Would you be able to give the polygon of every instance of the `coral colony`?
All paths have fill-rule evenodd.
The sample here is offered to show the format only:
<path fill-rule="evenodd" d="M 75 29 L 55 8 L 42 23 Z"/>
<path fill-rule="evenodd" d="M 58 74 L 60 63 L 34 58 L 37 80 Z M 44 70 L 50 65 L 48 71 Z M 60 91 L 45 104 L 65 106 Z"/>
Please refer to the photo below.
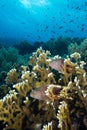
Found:
<path fill-rule="evenodd" d="M 18 68 L 14 68 L 9 71 L 6 78 L 6 84 L 11 87 L 10 88 L 9 92 L 3 96 L 4 97 L 0 99 L 0 119 L 3 123 L 4 130 L 76 130 L 81 128 L 81 126 L 84 130 L 87 129 L 87 78 L 87 74 L 86 69 L 84 69 L 86 64 L 84 60 L 82 62 L 80 53 L 76 52 L 70 55 L 63 59 L 59 56 L 57 55 L 53 57 L 51 55 L 49 51 L 44 51 L 41 47 L 35 52 L 33 52 L 32 57 L 31 55 L 28 64 L 28 66 L 22 66 Z"/>

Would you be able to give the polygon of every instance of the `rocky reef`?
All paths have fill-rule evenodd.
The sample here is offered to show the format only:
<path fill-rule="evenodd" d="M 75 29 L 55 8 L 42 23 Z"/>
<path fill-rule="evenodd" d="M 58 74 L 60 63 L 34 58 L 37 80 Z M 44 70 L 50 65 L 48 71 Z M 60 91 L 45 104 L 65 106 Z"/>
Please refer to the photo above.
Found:
<path fill-rule="evenodd" d="M 70 54 L 70 56 L 66 56 L 66 58 L 62 59 L 61 57 L 57 55 L 53 57 L 52 57 L 50 52 L 44 50 L 40 47 L 36 52 L 33 52 L 29 59 L 28 65 L 15 68 L 11 69 L 7 74 L 5 87 L 7 86 L 9 89 L 0 99 L 0 120 L 4 128 L 4 130 L 54 130 L 71 130 L 80 129 L 80 127 L 85 127 L 83 128 L 87 129 L 87 127 L 83 120 L 87 114 L 87 81 L 86 62 L 81 60 L 81 55 L 77 52 Z"/>

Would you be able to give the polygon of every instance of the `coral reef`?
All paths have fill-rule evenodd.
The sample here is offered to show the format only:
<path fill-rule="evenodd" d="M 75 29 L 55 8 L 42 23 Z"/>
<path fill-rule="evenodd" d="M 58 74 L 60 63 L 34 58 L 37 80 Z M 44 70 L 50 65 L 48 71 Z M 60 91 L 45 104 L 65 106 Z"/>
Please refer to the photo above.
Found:
<path fill-rule="evenodd" d="M 81 59 L 85 61 L 86 63 L 87 61 L 87 38 L 83 40 L 80 45 L 75 42 L 76 43 L 72 43 L 68 46 L 68 50 L 69 54 L 71 54 L 75 52 L 77 52 L 81 54 Z"/>
<path fill-rule="evenodd" d="M 24 54 L 30 53 L 34 51 L 34 49 L 33 45 L 27 42 L 28 41 L 23 41 L 21 42 L 19 43 L 21 44 L 15 44 L 14 47 L 18 50 L 20 55 L 26 55 Z"/>
<path fill-rule="evenodd" d="M 62 56 L 65 54 L 67 54 L 68 50 L 68 46 L 71 40 L 70 38 L 66 38 L 61 36 L 55 39 L 51 39 L 45 43 L 42 44 L 43 49 L 46 49 L 50 51 L 52 55 L 57 55 L 58 54 Z M 60 50 L 60 48 L 61 48 L 61 49 Z"/>
<path fill-rule="evenodd" d="M 15 62 L 17 60 L 18 52 L 15 48 L 9 47 L 8 51 L 7 49 L 3 47 L 0 49 L 0 72 L 4 70 L 4 71 L 9 71 L 9 69 L 11 69 L 12 66 Z M 8 69 L 8 68 L 10 68 Z"/>
<path fill-rule="evenodd" d="M 12 69 L 13 66 L 15 66 L 19 65 L 17 66 L 22 65 L 26 65 L 29 58 L 29 54 L 23 55 L 25 56 L 19 55 L 19 52 L 16 48 L 12 47 L 7 48 L 3 47 L 1 48 L 0 49 L 0 72 L 4 71 L 8 72 L 11 68 Z"/>
<path fill-rule="evenodd" d="M 81 61 L 81 56 L 79 53 L 75 53 L 69 56 L 68 56 L 64 59 L 58 56 L 52 57 L 51 56 L 50 52 L 44 50 L 40 47 L 36 52 L 33 52 L 32 57 L 31 55 L 28 64 L 28 66 L 23 66 L 16 68 L 10 70 L 7 74 L 6 81 L 6 85 L 10 86 L 10 90 L 1 97 L 0 102 L 0 121 L 2 121 L 4 125 L 4 129 L 7 130 L 42 130 L 40 129 L 47 130 L 73 130 L 74 126 L 74 120 L 79 118 L 80 116 L 84 116 L 87 112 L 87 74 L 84 67 L 86 63 L 83 61 Z M 52 63 L 58 65 L 61 58 L 62 62 L 59 67 L 53 66 L 52 67 Z M 46 97 L 48 98 L 41 98 L 43 97 L 47 96 Z M 50 122 L 52 123 L 47 123 Z"/>

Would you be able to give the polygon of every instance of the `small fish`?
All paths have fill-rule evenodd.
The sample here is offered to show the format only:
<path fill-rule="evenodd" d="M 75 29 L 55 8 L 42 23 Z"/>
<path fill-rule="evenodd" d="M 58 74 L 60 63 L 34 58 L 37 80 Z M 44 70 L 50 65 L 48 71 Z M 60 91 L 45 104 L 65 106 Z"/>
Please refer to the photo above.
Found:
<path fill-rule="evenodd" d="M 69 30 L 66 30 L 63 32 L 68 33 Z"/>
<path fill-rule="evenodd" d="M 74 31 L 70 29 L 69 32 L 73 33 Z"/>
<path fill-rule="evenodd" d="M 48 29 L 48 26 L 46 26 L 46 29 Z"/>
<path fill-rule="evenodd" d="M 84 28 L 82 26 L 81 31 L 84 31 Z"/>
<path fill-rule="evenodd" d="M 27 35 L 27 37 L 30 37 L 30 35 Z"/>
<path fill-rule="evenodd" d="M 51 32 L 54 34 L 55 34 L 55 31 L 52 30 Z"/>
<path fill-rule="evenodd" d="M 52 18 L 55 19 L 54 15 Z"/>
<path fill-rule="evenodd" d="M 74 22 L 74 20 L 70 20 L 69 22 L 72 23 L 70 22 Z"/>
<path fill-rule="evenodd" d="M 74 9 L 74 7 L 70 7 L 73 9 Z"/>
<path fill-rule="evenodd" d="M 80 10 L 80 7 L 78 6 L 74 9 Z"/>
<path fill-rule="evenodd" d="M 55 60 L 49 63 L 49 66 L 53 69 L 58 70 L 56 71 L 61 71 L 62 69 L 63 64 L 64 66 L 64 60 L 62 59 L 57 59 L 59 60 Z"/>
<path fill-rule="evenodd" d="M 66 21 L 63 22 L 66 23 Z"/>
<path fill-rule="evenodd" d="M 40 39 L 40 36 L 38 36 L 38 39 Z"/>
<path fill-rule="evenodd" d="M 84 2 L 85 6 L 87 6 L 87 2 Z"/>
<path fill-rule="evenodd" d="M 47 8 L 48 11 L 50 8 Z"/>
<path fill-rule="evenodd" d="M 21 22 L 21 24 L 25 24 L 25 22 Z"/>
<path fill-rule="evenodd" d="M 5 4 L 2 4 L 1 6 L 2 8 L 5 7 Z"/>
<path fill-rule="evenodd" d="M 59 29 L 62 29 L 63 27 L 64 26 L 59 26 Z"/>
<path fill-rule="evenodd" d="M 71 14 L 67 14 L 67 16 L 71 16 Z"/>
<path fill-rule="evenodd" d="M 80 18 L 78 17 L 77 15 L 76 19 Z"/>
<path fill-rule="evenodd" d="M 45 86 L 43 86 L 39 88 L 31 91 L 30 96 L 33 98 L 41 100 L 49 100 L 49 99 L 45 92 L 46 91 L 48 86 L 43 87 Z"/>
<path fill-rule="evenodd" d="M 84 26 L 84 24 L 80 25 L 83 26 Z"/>

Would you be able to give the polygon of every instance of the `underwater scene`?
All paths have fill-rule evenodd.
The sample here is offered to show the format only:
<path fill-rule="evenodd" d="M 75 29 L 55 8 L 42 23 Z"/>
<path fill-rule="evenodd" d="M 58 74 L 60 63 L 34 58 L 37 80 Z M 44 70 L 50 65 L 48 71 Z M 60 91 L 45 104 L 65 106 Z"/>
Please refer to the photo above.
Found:
<path fill-rule="evenodd" d="M 87 0 L 0 0 L 0 130 L 87 130 Z"/>

